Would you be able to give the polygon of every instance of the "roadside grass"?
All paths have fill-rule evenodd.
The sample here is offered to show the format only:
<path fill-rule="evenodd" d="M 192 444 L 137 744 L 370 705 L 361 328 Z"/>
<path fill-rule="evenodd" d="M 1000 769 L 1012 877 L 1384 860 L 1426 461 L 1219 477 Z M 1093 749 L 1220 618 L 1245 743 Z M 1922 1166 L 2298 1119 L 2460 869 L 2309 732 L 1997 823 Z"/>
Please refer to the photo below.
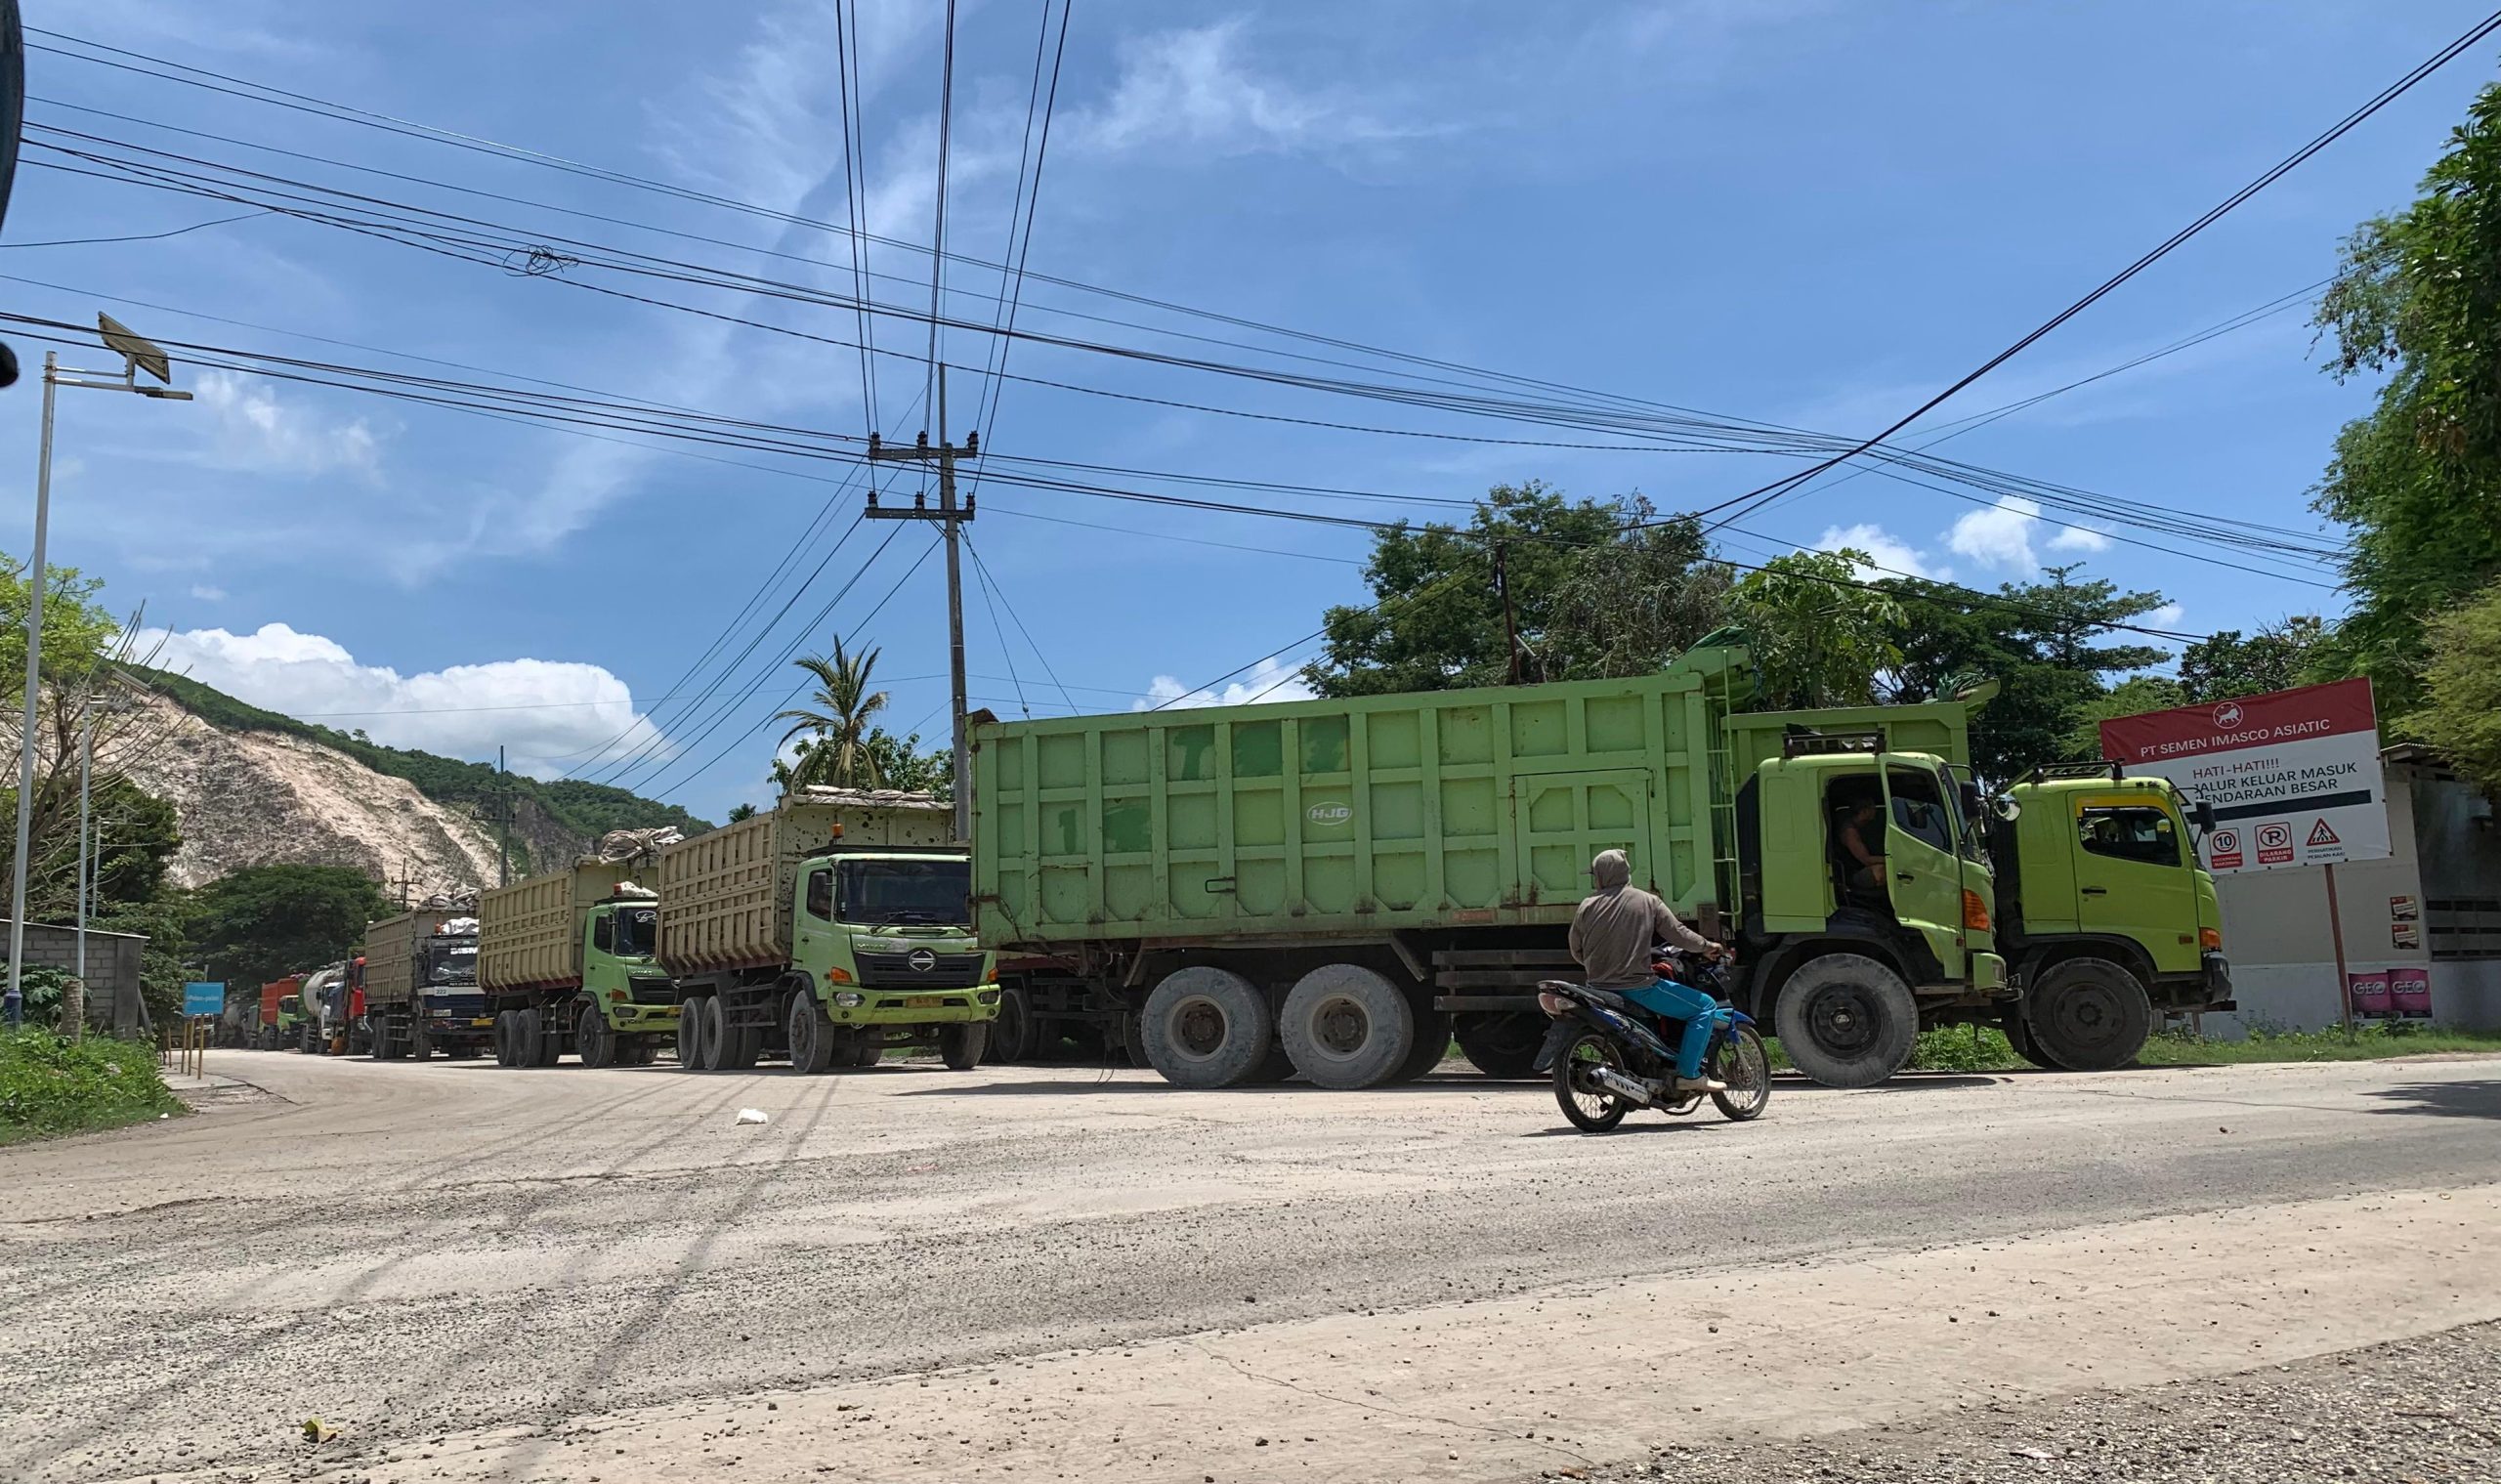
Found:
<path fill-rule="evenodd" d="M 2268 1063 L 2373 1060 L 2443 1052 L 2501 1053 L 2501 1033 L 2466 1031 L 2415 1023 L 2362 1025 L 2350 1040 L 2342 1029 L 2304 1032 L 2257 1030 L 2241 1040 L 2200 1039 L 2184 1027 L 2158 1033 L 2148 1039 L 2137 1062 L 2142 1066 L 2200 1066 Z M 2027 1070 L 2034 1066 L 2014 1051 L 2001 1031 L 1991 1027 L 1958 1026 L 1921 1034 L 1909 1070 L 1982 1073 Z M 1791 1070 L 1791 1064 L 1776 1040 L 1767 1043 L 1774 1071 Z"/>
<path fill-rule="evenodd" d="M 116 1127 L 185 1111 L 160 1079 L 155 1052 L 145 1044 L 92 1037 L 74 1042 L 47 1032 L 23 1031 L 12 1035 L 0 1030 L 0 1146 L 46 1137 Z"/>

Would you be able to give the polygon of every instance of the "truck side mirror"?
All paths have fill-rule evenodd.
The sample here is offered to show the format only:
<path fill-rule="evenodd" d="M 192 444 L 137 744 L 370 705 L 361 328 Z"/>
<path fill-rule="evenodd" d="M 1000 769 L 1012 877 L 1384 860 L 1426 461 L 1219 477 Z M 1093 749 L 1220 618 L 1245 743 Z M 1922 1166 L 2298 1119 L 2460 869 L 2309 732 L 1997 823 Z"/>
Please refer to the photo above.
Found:
<path fill-rule="evenodd" d="M 2012 823 L 2018 819 L 2021 812 L 2020 803 L 2011 795 L 2000 794 L 1993 797 L 1990 802 L 1991 812 L 2001 821 Z"/>
<path fill-rule="evenodd" d="M 2195 804 L 2191 812 L 2191 819 L 2201 832 L 2211 833 L 2216 828 L 2216 813 L 2210 801 L 2200 799 Z"/>

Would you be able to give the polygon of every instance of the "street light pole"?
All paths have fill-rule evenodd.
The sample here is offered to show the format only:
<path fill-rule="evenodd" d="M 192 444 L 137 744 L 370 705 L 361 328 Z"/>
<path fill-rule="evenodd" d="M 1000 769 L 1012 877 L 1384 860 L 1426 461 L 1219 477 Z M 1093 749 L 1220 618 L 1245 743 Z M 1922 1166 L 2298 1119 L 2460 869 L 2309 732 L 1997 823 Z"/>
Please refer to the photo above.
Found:
<path fill-rule="evenodd" d="M 77 890 L 75 928 L 75 976 L 83 987 L 87 978 L 86 938 L 93 871 L 90 848 L 90 789 L 95 721 L 94 701 L 91 698 L 81 734 Z"/>
<path fill-rule="evenodd" d="M 170 383 L 170 360 L 165 352 L 106 315 L 98 315 L 99 334 L 105 346 L 125 360 L 121 373 L 61 371 L 56 351 L 46 354 L 26 642 L 26 661 L 16 820 L 6 1002 L 13 1018 L 22 1003 L 22 966 L 33 795 L 37 760 L 42 610 L 46 576 L 49 493 L 57 386 L 132 393 L 159 400 L 190 401 L 192 394 L 164 385 L 143 386 L 138 378 L 143 369 L 160 383 Z M 82 853 L 84 844 L 84 800 L 82 784 Z"/>

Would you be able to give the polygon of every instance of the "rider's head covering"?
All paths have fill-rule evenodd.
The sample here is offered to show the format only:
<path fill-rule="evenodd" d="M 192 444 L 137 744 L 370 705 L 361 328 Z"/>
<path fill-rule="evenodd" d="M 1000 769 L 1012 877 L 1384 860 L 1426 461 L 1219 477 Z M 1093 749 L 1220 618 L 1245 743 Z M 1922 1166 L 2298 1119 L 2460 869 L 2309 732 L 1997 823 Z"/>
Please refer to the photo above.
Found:
<path fill-rule="evenodd" d="M 1590 872 L 1594 884 L 1599 890 L 1624 886 L 1629 880 L 1630 870 L 1628 857 L 1623 850 L 1609 849 L 1599 853 L 1591 862 Z"/>

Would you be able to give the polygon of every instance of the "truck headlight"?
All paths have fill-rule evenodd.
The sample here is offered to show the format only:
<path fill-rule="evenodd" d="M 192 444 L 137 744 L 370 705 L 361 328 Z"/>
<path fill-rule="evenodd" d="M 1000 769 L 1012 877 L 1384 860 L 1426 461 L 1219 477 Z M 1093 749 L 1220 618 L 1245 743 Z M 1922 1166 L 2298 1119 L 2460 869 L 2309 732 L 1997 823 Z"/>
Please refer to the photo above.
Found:
<path fill-rule="evenodd" d="M 983 1005 L 995 1005 L 1000 1000 L 1000 992 L 996 990 L 982 991 L 976 996 L 976 1003 Z"/>
<path fill-rule="evenodd" d="M 838 1007 L 851 1008 L 860 1006 L 864 1001 L 864 996 L 856 992 L 845 992 L 835 995 L 833 1001 Z"/>

